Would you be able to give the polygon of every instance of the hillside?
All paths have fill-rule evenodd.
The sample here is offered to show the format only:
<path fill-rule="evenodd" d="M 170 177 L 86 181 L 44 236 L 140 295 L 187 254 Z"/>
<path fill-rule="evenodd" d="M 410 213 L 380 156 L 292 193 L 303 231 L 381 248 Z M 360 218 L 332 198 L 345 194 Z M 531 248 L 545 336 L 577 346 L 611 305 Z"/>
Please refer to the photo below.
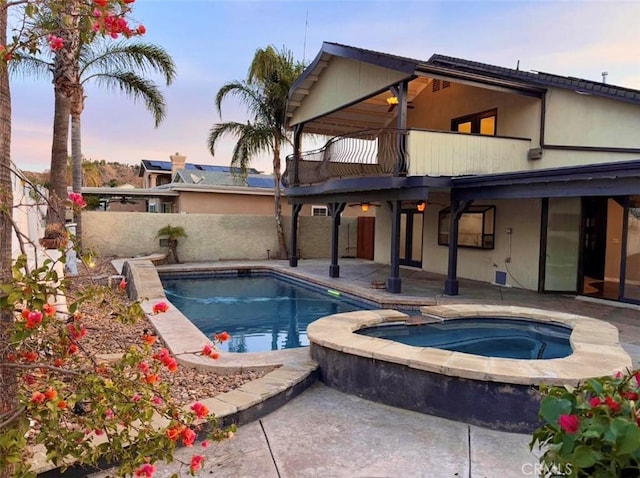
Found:
<path fill-rule="evenodd" d="M 142 187 L 142 178 L 138 177 L 139 169 L 139 165 L 135 165 L 124 164 L 116 162 L 96 161 L 85 160 L 83 163 L 83 169 L 84 177 L 83 186 L 100 187 L 116 187 L 125 184 L 131 184 L 137 187 Z M 47 185 L 49 178 L 49 171 L 39 172 L 22 171 L 28 179 L 37 184 Z M 67 172 L 67 177 L 68 185 L 71 186 L 71 169 L 68 165 Z"/>

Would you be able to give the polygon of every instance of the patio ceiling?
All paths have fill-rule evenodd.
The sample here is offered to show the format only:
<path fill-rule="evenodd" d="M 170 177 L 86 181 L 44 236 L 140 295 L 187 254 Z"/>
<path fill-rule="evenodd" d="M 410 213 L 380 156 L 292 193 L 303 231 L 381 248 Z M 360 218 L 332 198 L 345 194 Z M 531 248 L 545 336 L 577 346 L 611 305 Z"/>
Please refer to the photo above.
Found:
<path fill-rule="evenodd" d="M 399 108 L 395 106 L 390 112 L 390 106 L 386 99 L 393 96 L 390 90 L 386 90 L 380 93 L 316 119 L 305 123 L 304 133 L 320 134 L 330 136 L 343 135 L 369 129 L 378 129 L 387 127 L 394 128 Z M 431 82 L 432 78 L 418 77 L 409 82 L 407 99 L 410 104 Z"/>

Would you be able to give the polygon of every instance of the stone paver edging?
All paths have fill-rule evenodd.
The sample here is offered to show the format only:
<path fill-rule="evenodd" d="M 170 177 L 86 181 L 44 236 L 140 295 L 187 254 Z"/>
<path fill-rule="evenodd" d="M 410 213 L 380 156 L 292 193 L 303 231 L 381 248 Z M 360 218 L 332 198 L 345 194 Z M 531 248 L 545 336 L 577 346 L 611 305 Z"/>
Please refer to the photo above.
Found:
<path fill-rule="evenodd" d="M 614 374 L 631 366 L 631 359 L 618 342 L 618 330 L 613 325 L 600 320 L 572 314 L 522 307 L 473 304 L 459 304 L 422 307 L 421 313 L 446 320 L 485 316 L 522 318 L 562 325 L 572 328 L 570 340 L 574 352 L 566 358 L 539 360 L 521 360 L 480 356 L 425 347 L 415 347 L 384 339 L 354 334 L 356 330 L 386 322 L 405 322 L 408 315 L 393 310 L 379 311 L 362 311 L 337 314 L 320 319 L 308 326 L 307 333 L 312 349 L 315 344 L 327 348 L 358 356 L 405 365 L 411 368 L 452 376 L 476 380 L 526 385 L 553 384 L 574 386 L 588 378 Z"/>

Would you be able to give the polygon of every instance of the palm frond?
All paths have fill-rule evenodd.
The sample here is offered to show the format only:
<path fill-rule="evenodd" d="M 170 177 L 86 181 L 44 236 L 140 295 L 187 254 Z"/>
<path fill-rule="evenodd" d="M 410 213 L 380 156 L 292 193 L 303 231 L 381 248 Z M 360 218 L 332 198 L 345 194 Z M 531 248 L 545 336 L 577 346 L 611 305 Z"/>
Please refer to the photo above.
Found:
<path fill-rule="evenodd" d="M 143 100 L 147 109 L 153 114 L 156 128 L 166 116 L 166 106 L 163 95 L 157 86 L 153 81 L 127 71 L 116 71 L 109 73 L 96 74 L 91 77 L 98 85 L 114 91 L 119 90 L 127 95 L 132 97 L 134 101 Z"/>
<path fill-rule="evenodd" d="M 101 41 L 97 41 L 88 45 L 83 46 L 79 59 L 81 76 L 91 76 L 93 72 L 126 71 L 134 71 L 141 75 L 152 74 L 159 74 L 163 76 L 166 85 L 170 85 L 176 77 L 176 69 L 174 61 L 166 50 L 159 46 L 147 43 L 133 43 L 122 41 L 112 43 Z"/>
<path fill-rule="evenodd" d="M 20 75 L 23 77 L 28 77 L 38 79 L 49 77 L 52 73 L 53 63 L 53 59 L 32 55 L 28 55 L 20 54 L 15 61 L 8 62 L 8 70 L 11 75 Z"/>

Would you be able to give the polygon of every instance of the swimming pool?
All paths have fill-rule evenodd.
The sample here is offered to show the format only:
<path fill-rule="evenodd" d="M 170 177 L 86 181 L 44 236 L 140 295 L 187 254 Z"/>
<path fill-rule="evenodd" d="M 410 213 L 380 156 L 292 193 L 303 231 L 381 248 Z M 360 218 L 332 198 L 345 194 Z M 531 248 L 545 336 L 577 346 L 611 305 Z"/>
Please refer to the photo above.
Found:
<path fill-rule="evenodd" d="M 374 305 L 348 297 L 334 291 L 310 287 L 300 282 L 283 278 L 277 275 L 253 272 L 248 276 L 190 277 L 162 277 L 162 283 L 167 299 L 207 336 L 226 330 L 232 338 L 218 349 L 231 352 L 259 352 L 309 346 L 306 332 L 307 325 L 319 318 L 337 313 L 368 309 L 372 309 Z"/>
<path fill-rule="evenodd" d="M 571 354 L 572 350 L 569 340 L 571 329 L 557 325 L 532 321 L 502 318 L 487 317 L 481 318 L 458 319 L 435 323 L 409 324 L 392 324 L 366 328 L 357 331 L 358 334 L 387 339 L 413 346 L 430 347 L 484 356 L 532 360 L 562 358 Z"/>

